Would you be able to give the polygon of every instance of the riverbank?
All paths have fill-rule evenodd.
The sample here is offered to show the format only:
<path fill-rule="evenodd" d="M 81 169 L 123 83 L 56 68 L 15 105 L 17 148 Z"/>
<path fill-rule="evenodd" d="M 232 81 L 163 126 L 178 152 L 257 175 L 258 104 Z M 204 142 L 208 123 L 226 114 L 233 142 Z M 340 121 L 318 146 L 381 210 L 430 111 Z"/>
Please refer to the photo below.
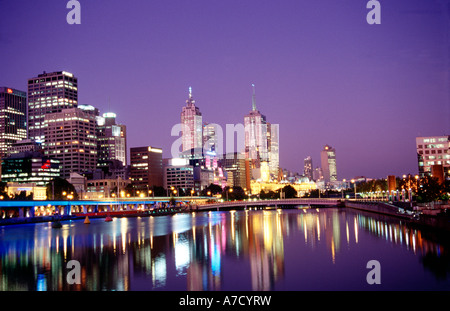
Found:
<path fill-rule="evenodd" d="M 171 215 L 182 212 L 186 212 L 186 208 L 172 207 L 168 207 L 166 208 L 157 208 L 149 210 L 140 211 L 136 210 L 101 212 L 77 213 L 73 213 L 72 215 L 54 216 L 19 217 L 4 219 L 0 219 L 0 226 L 15 225 L 38 223 L 48 222 L 52 222 L 56 220 L 62 221 L 66 221 L 86 218 L 86 216 L 90 218 L 105 218 L 109 216 L 113 218 L 134 217 L 139 217 L 160 216 Z"/>

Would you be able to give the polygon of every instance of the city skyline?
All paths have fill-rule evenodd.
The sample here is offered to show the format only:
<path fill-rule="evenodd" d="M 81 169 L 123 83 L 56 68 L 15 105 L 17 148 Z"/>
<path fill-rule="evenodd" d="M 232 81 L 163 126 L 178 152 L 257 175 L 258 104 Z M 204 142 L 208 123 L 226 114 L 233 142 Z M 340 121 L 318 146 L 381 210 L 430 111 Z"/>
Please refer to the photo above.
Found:
<path fill-rule="evenodd" d="M 42 73 L 66 70 L 78 78 L 78 105 L 93 105 L 103 112 L 114 112 L 121 124 L 127 125 L 128 148 L 149 145 L 161 147 L 165 157 L 170 157 L 170 147 L 177 137 L 170 136 L 170 128 L 179 122 L 179 113 L 185 101 L 188 87 L 193 86 L 197 103 L 205 120 L 222 125 L 242 123 L 251 105 L 253 82 L 258 88 L 258 108 L 275 124 L 279 124 L 280 167 L 302 173 L 303 159 L 311 155 L 314 164 L 320 163 L 320 151 L 327 143 L 336 149 L 339 179 L 360 176 L 375 178 L 418 172 L 415 137 L 446 135 L 450 133 L 448 74 L 449 53 L 445 14 L 440 2 L 416 0 L 407 4 L 397 1 L 382 5 L 383 16 L 381 25 L 368 25 L 365 20 L 367 10 L 364 3 L 300 3 L 293 1 L 278 3 L 274 1 L 212 3 L 201 1 L 191 4 L 179 1 L 169 4 L 138 1 L 125 5 L 121 2 L 95 3 L 82 2 L 82 25 L 67 25 L 65 18 L 67 11 L 64 3 L 53 1 L 37 3 L 31 1 L 1 2 L 2 12 L 9 12 L 0 22 L 1 67 L 0 85 L 26 91 L 28 79 Z"/>

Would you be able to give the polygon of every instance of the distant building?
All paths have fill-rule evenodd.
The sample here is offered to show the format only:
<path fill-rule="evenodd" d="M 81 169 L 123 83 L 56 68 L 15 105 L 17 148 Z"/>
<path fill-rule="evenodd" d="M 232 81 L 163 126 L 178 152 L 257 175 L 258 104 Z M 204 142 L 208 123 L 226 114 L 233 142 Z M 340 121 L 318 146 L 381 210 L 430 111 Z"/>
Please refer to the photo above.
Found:
<path fill-rule="evenodd" d="M 28 79 L 28 138 L 40 142 L 45 143 L 45 116 L 48 114 L 62 112 L 63 109 L 78 107 L 78 80 L 73 74 L 65 71 L 61 71 L 49 73 L 44 72 L 36 77 Z"/>
<path fill-rule="evenodd" d="M 324 176 L 323 175 L 322 169 L 320 167 L 316 167 L 313 172 L 313 179 L 314 181 L 318 181 L 323 180 Z"/>
<path fill-rule="evenodd" d="M 268 154 L 269 166 L 270 175 L 276 178 L 278 177 L 279 169 L 279 124 L 273 124 L 267 123 Z"/>
<path fill-rule="evenodd" d="M 130 149 L 130 176 L 131 182 L 136 189 L 143 190 L 151 190 L 153 186 L 163 186 L 163 172 L 162 155 L 163 151 L 162 149 L 149 146 L 144 147 L 135 147 Z"/>
<path fill-rule="evenodd" d="M 233 154 L 227 153 L 229 154 L 224 155 L 222 159 L 219 159 L 220 165 L 227 174 L 227 179 L 228 183 L 227 185 L 231 187 L 240 187 L 247 190 L 246 174 L 245 155 L 238 153 L 231 153 Z"/>
<path fill-rule="evenodd" d="M 244 118 L 245 140 L 245 154 L 247 159 L 250 159 L 251 163 L 251 168 L 260 168 L 260 162 L 266 162 L 269 160 L 268 153 L 267 126 L 266 117 L 259 112 L 256 107 L 256 103 L 254 85 L 253 86 L 252 105 L 252 109 Z"/>
<path fill-rule="evenodd" d="M 442 165 L 446 177 L 450 177 L 450 135 L 444 135 L 444 136 L 416 137 L 416 143 L 418 162 L 418 167 L 419 175 L 423 177 L 432 173 L 432 165 Z"/>
<path fill-rule="evenodd" d="M 115 179 L 105 179 L 87 180 L 87 187 L 85 195 L 91 199 L 116 197 L 125 197 L 125 190 L 124 190 L 127 185 L 132 182 L 129 180 L 125 180 L 121 178 Z"/>
<path fill-rule="evenodd" d="M 203 145 L 202 145 L 206 152 L 207 151 L 216 151 L 220 150 L 221 146 L 217 145 L 219 144 L 218 137 L 218 131 L 217 124 L 209 124 L 207 123 L 203 125 Z"/>
<path fill-rule="evenodd" d="M 7 182 L 20 183 L 33 183 L 39 187 L 45 186 L 53 179 L 60 176 L 60 160 L 45 156 L 41 153 L 28 151 L 26 152 L 14 154 L 2 160 L 2 181 Z"/>
<path fill-rule="evenodd" d="M 337 181 L 336 155 L 336 153 L 335 149 L 328 145 L 327 144 L 321 152 L 321 165 L 323 176 L 325 183 L 329 183 L 332 182 Z"/>
<path fill-rule="evenodd" d="M 4 87 L 0 87 L 0 157 L 5 156 L 9 147 L 16 142 L 27 138 L 27 96 L 25 92 L 10 88 Z"/>
<path fill-rule="evenodd" d="M 312 158 L 313 157 L 309 156 L 304 159 L 304 165 L 303 172 L 304 176 L 306 176 L 311 182 L 313 179 L 313 165 Z"/>
<path fill-rule="evenodd" d="M 63 178 L 69 178 L 71 172 L 80 174 L 96 170 L 97 160 L 96 116 L 98 116 L 98 110 L 91 106 L 80 106 L 77 108 L 64 109 L 60 112 L 46 114 L 44 120 L 44 134 L 46 138 L 44 146 L 44 154 L 49 157 L 55 158 L 61 160 L 61 174 Z"/>
<path fill-rule="evenodd" d="M 33 140 L 29 139 L 24 139 L 11 144 L 8 148 L 7 155 L 10 156 L 10 155 L 22 152 L 30 151 L 35 152 L 35 151 L 42 152 L 42 145 L 39 143 Z"/>
<path fill-rule="evenodd" d="M 127 141 L 126 126 L 124 125 L 116 124 L 116 114 L 109 112 L 110 113 L 105 113 L 100 117 L 97 118 L 97 128 L 98 150 L 98 167 L 108 166 L 108 163 L 112 160 L 118 160 L 122 162 L 123 166 L 127 166 Z"/>

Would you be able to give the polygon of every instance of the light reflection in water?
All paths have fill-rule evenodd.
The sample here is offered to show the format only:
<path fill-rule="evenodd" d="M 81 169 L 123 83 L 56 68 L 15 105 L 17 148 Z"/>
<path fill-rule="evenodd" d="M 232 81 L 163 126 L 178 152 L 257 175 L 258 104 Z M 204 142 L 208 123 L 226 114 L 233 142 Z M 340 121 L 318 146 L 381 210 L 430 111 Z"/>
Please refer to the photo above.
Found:
<path fill-rule="evenodd" d="M 298 290 L 298 273 L 305 275 L 308 270 L 334 271 L 333 265 L 342 267 L 343 262 L 358 259 L 346 254 L 363 247 L 370 247 L 382 240 L 391 245 L 401 247 L 421 256 L 440 256 L 448 251 L 444 246 L 423 237 L 422 231 L 413 228 L 403 221 L 375 215 L 332 209 L 323 209 L 279 210 L 214 212 L 142 218 L 116 219 L 110 224 L 100 219 L 92 219 L 90 225 L 84 225 L 82 221 L 74 221 L 64 224 L 62 229 L 52 229 L 50 224 L 37 224 L 2 228 L 0 232 L 0 290 L 150 290 L 154 289 L 209 290 L 271 290 L 279 288 L 290 290 Z M 79 261 L 82 267 L 82 285 L 67 285 L 66 280 L 66 263 L 73 259 Z M 144 280 L 134 283 L 135 279 Z M 305 269 L 301 263 L 307 263 Z"/>

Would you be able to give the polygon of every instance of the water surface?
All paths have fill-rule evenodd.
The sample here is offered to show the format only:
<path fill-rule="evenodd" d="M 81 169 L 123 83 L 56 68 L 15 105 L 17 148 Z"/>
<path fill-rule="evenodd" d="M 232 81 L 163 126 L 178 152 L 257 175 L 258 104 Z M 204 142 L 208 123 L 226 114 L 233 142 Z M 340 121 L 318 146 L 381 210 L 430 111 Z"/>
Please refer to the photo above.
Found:
<path fill-rule="evenodd" d="M 99 291 L 104 290 L 136 291 L 145 290 L 295 290 L 450 290 L 448 246 L 439 243 L 433 230 L 413 227 L 400 219 L 346 209 L 325 208 L 316 209 L 209 212 L 170 216 L 127 218 L 115 218 L 113 222 L 106 222 L 102 219 L 92 219 L 89 226 L 81 220 L 65 222 L 61 229 L 52 229 L 49 223 L 6 226 L 0 228 L 0 290 L 64 291 L 79 290 Z M 78 260 L 81 267 L 81 284 L 68 284 L 66 280 L 69 260 Z M 377 260 L 380 264 L 381 284 L 368 285 L 366 278 L 370 270 L 366 266 L 369 260 Z"/>

